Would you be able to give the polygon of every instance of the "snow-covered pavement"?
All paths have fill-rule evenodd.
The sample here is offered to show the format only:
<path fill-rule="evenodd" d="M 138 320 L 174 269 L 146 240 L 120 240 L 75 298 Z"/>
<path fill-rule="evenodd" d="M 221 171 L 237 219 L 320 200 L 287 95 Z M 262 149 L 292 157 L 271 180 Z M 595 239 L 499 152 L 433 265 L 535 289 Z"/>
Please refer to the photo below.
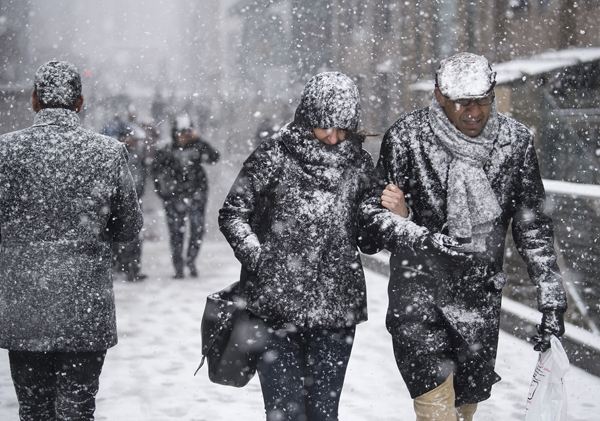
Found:
<path fill-rule="evenodd" d="M 256 376 L 245 388 L 237 389 L 209 383 L 205 366 L 193 377 L 201 356 L 200 323 L 206 296 L 232 283 L 238 277 L 239 267 L 227 243 L 213 239 L 205 245 L 199 259 L 200 278 L 173 281 L 167 241 L 154 241 L 145 241 L 144 246 L 144 271 L 150 276 L 145 282 L 133 284 L 115 280 L 119 337 L 119 344 L 108 352 L 97 400 L 96 420 L 125 421 L 207 421 L 232 420 L 259 421 L 264 419 L 260 387 Z M 340 421 L 388 421 L 415 420 L 411 400 L 395 365 L 389 335 L 384 326 L 387 278 L 367 270 L 370 320 L 358 326 L 355 343 L 341 400 Z M 490 421 L 525 420 L 524 405 L 537 356 L 530 344 L 501 333 L 497 370 L 504 380 L 494 387 L 492 398 L 480 405 L 474 419 Z M 573 367 L 566 380 L 569 394 L 569 421 L 600 420 L 600 379 Z M 9 373 L 7 351 L 0 350 L 0 421 L 18 421 L 17 404 Z"/>

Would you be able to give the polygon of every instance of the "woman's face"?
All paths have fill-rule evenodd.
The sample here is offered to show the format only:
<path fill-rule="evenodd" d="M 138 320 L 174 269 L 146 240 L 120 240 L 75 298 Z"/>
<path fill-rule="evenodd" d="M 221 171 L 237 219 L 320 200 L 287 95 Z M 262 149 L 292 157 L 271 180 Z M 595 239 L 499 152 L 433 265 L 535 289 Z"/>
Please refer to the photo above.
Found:
<path fill-rule="evenodd" d="M 336 127 L 328 129 L 313 128 L 313 131 L 317 139 L 322 143 L 326 145 L 334 145 L 341 142 L 345 140 L 346 134 L 346 130 L 341 129 Z"/>

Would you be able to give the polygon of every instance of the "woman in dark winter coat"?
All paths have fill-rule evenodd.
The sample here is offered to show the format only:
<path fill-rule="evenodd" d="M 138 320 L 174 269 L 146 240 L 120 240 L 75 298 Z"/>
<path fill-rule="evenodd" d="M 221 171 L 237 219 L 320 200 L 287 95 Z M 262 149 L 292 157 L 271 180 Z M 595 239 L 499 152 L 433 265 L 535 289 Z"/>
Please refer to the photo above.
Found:
<path fill-rule="evenodd" d="M 367 253 L 371 249 L 358 238 L 357 215 L 358 207 L 368 188 L 373 166 L 370 156 L 361 146 L 361 137 L 356 133 L 360 112 L 358 91 L 351 79 L 341 73 L 330 72 L 317 75 L 307 83 L 293 121 L 281 130 L 278 138 L 264 141 L 246 161 L 220 212 L 219 225 L 242 265 L 241 288 L 250 312 L 266 322 L 269 334 L 259 357 L 258 368 L 268 420 L 337 420 L 339 400 L 355 332 L 355 325 L 367 319 L 365 282 L 358 247 Z"/>
<path fill-rule="evenodd" d="M 184 278 L 184 264 L 188 267 L 191 276 L 195 278 L 198 274 L 195 264 L 202 242 L 204 234 L 204 222 L 205 210 L 208 194 L 208 183 L 203 164 L 215 164 L 219 159 L 219 152 L 197 135 L 188 116 L 184 115 L 179 117 L 174 124 L 172 132 L 172 143 L 157 151 L 152 168 L 157 193 L 163 199 L 170 236 L 170 243 L 173 263 L 175 268 L 174 278 Z M 190 227 L 189 240 L 185 262 L 183 256 L 183 247 L 186 215 L 190 221 Z"/>

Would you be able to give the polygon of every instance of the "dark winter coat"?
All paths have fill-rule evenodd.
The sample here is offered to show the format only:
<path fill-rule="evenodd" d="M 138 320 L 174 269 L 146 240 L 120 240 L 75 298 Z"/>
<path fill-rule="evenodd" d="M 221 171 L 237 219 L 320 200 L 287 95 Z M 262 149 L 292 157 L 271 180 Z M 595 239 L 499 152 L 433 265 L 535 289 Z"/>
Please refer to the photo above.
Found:
<path fill-rule="evenodd" d="M 429 109 L 425 108 L 402 116 L 385 134 L 377 169 L 383 180 L 379 194 L 386 184 L 396 182 L 405 195 L 413 216 L 400 227 L 390 224 L 377 196 L 363 206 L 364 235 L 372 238 L 392 252 L 389 292 L 390 300 L 387 323 L 398 349 L 410 350 L 411 355 L 396 354 L 399 367 L 413 397 L 418 396 L 438 386 L 434 371 L 443 359 L 435 352 L 451 348 L 454 353 L 456 404 L 473 403 L 489 398 L 492 383 L 500 379 L 493 370 L 496 355 L 502 287 L 507 279 L 502 268 L 506 234 L 511 220 L 514 241 L 527 266 L 531 280 L 537 288 L 538 307 L 540 311 L 567 309 L 566 297 L 556 260 L 552 220 L 543 213 L 545 196 L 531 133 L 524 126 L 512 119 L 499 115 L 499 133 L 484 169 L 502 211 L 487 239 L 487 253 L 474 256 L 476 264 L 457 274 L 441 274 L 430 269 L 420 254 L 413 251 L 412 246 L 423 234 L 422 226 L 432 233 L 444 232 L 446 220 L 446 190 L 450 155 L 436 139 L 429 122 Z"/>
<path fill-rule="evenodd" d="M 83 129 L 75 112 L 64 109 L 44 109 L 37 113 L 32 127 L 0 137 L 0 347 L 11 350 L 79 352 L 104 350 L 117 344 L 115 308 L 111 268 L 111 246 L 113 241 L 131 241 L 142 228 L 143 220 L 131 176 L 127 167 L 127 153 L 124 145 L 113 139 Z"/>
<path fill-rule="evenodd" d="M 146 146 L 143 141 L 139 140 L 134 146 L 127 147 L 127 149 L 129 156 L 128 166 L 134 182 L 137 195 L 140 200 L 143 195 L 145 190 L 145 186 L 148 173 L 148 170 L 146 162 Z"/>
<path fill-rule="evenodd" d="M 163 200 L 179 203 L 188 200 L 196 204 L 202 204 L 206 203 L 208 192 L 207 176 L 203 167 L 205 163 L 213 164 L 219 160 L 219 153 L 206 142 L 199 138 L 196 138 L 183 148 L 179 147 L 174 141 L 162 148 L 158 149 L 152 166 L 153 175 L 157 192 Z"/>
<path fill-rule="evenodd" d="M 332 328 L 352 326 L 367 319 L 365 279 L 357 247 L 368 253 L 374 251 L 358 237 L 357 215 L 359 204 L 369 190 L 373 167 L 372 160 L 356 138 L 350 138 L 335 146 L 327 146 L 320 143 L 309 130 L 290 124 L 281 130 L 279 139 L 271 139 L 262 143 L 246 161 L 220 212 L 219 225 L 242 265 L 241 282 L 250 312 L 276 323 L 292 323 L 298 326 Z"/>
<path fill-rule="evenodd" d="M 130 145 L 125 142 L 129 156 L 128 164 L 130 172 L 133 178 L 138 198 L 141 199 L 145 190 L 145 184 L 148 173 L 148 169 L 146 163 L 147 150 L 145 142 L 145 132 L 143 128 L 132 122 L 127 122 L 116 117 L 103 127 L 100 133 L 122 141 L 125 139 L 129 140 L 133 138 L 137 141 Z"/>

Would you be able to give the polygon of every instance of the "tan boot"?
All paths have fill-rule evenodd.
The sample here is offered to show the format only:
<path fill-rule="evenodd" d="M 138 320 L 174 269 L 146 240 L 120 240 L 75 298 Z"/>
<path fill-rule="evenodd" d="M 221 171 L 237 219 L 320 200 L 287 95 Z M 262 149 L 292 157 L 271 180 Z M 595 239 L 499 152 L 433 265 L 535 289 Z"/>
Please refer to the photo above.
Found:
<path fill-rule="evenodd" d="M 455 408 L 455 392 L 453 386 L 453 373 L 440 385 L 434 389 L 414 399 L 414 409 L 417 416 L 416 421 L 457 421 L 457 414 Z"/>
<path fill-rule="evenodd" d="M 474 403 L 476 404 L 465 404 L 460 406 L 456 408 L 456 410 L 458 421 L 471 421 L 473 420 L 473 416 L 476 411 L 477 407 L 478 404 Z"/>

